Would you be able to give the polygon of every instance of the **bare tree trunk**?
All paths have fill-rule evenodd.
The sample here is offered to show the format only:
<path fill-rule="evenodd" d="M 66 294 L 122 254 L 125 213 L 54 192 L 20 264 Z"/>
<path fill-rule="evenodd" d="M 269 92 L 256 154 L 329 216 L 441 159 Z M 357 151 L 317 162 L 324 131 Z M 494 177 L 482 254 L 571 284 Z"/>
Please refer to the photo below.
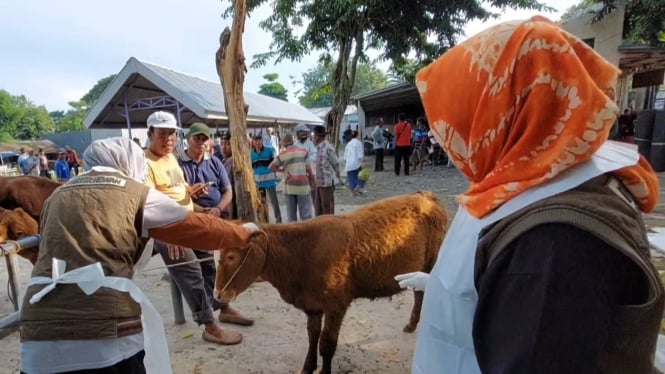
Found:
<path fill-rule="evenodd" d="M 243 94 L 246 69 L 245 60 L 242 43 L 242 37 L 247 11 L 246 0 L 234 0 L 234 16 L 231 31 L 227 26 L 220 36 L 220 46 L 216 53 L 216 62 L 217 72 L 222 85 L 226 111 L 230 124 L 234 174 L 236 203 L 239 217 L 242 221 L 261 222 L 268 222 L 266 205 L 261 202 L 253 175 L 250 153 L 246 133 L 247 125 L 246 120 L 248 107 L 245 103 Z"/>
<path fill-rule="evenodd" d="M 344 117 L 347 106 L 350 102 L 351 94 L 355 80 L 356 72 L 358 61 L 363 53 L 364 43 L 364 38 L 362 25 L 358 25 L 358 30 L 352 38 L 345 40 L 340 43 L 340 48 L 335 70 L 333 73 L 333 83 L 332 87 L 333 105 L 329 117 L 332 123 L 332 128 L 329 130 L 334 141 L 336 151 L 339 145 L 339 138 L 341 123 Z M 355 49 L 353 57 L 351 59 L 351 51 L 355 43 Z"/>

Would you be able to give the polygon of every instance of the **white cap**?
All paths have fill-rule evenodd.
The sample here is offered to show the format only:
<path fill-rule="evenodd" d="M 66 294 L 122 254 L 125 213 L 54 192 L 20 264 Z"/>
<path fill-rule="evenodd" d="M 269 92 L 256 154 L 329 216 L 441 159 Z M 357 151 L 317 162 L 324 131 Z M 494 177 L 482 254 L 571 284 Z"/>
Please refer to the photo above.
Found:
<path fill-rule="evenodd" d="M 308 132 L 310 131 L 306 124 L 298 124 L 295 128 L 295 132 Z"/>
<path fill-rule="evenodd" d="M 151 114 L 147 119 L 147 127 L 174 129 L 178 129 L 177 121 L 173 114 L 163 111 L 158 111 Z"/>

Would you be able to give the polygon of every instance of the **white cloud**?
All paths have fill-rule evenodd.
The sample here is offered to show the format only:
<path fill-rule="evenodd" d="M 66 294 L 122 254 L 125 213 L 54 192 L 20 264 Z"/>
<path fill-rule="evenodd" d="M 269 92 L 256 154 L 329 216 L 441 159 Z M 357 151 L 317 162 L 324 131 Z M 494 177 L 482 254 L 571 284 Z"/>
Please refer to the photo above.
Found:
<path fill-rule="evenodd" d="M 66 109 L 68 101 L 78 99 L 100 79 L 110 74 L 118 72 L 131 56 L 213 81 L 218 81 L 215 65 L 215 53 L 218 47 L 219 33 L 232 22 L 221 19 L 220 15 L 229 2 L 216 0 L 200 0 L 188 3 L 177 0 L 116 0 L 110 3 L 85 0 L 43 1 L 38 0 L 4 1 L 0 5 L 0 49 L 3 55 L 0 59 L 0 87 L 14 94 L 24 94 L 36 103 L 45 105 L 49 110 Z M 289 76 L 301 77 L 302 73 L 316 64 L 318 57 L 317 52 L 297 62 L 286 61 L 276 65 L 271 63 L 259 69 L 250 69 L 246 75 L 245 90 L 256 92 L 264 81 L 262 77 L 265 73 L 279 72 L 279 80 L 289 90 L 291 102 L 295 90 Z M 269 51 L 271 35 L 260 29 L 258 23 L 273 11 L 265 4 L 248 18 L 243 41 L 247 65 L 251 64 L 253 54 Z M 465 30 L 472 34 L 500 21 L 531 16 L 534 12 L 506 11 L 500 19 L 485 23 L 472 21 Z M 553 0 L 551 4 L 561 11 L 576 0 Z M 385 69 L 389 63 L 381 63 Z"/>

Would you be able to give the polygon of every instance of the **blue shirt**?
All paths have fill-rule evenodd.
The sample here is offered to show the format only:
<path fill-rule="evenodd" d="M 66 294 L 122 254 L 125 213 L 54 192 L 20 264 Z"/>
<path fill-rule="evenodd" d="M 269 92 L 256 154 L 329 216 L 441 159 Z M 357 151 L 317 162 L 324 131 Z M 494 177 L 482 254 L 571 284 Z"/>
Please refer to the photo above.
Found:
<path fill-rule="evenodd" d="M 199 183 L 213 182 L 216 184 L 208 189 L 208 193 L 197 199 L 193 199 L 194 203 L 204 208 L 213 208 L 217 206 L 221 200 L 223 193 L 230 189 L 231 185 L 225 168 L 221 161 L 216 157 L 207 156 L 198 164 L 186 154 L 178 161 L 183 171 L 186 181 L 190 186 Z"/>
<path fill-rule="evenodd" d="M 28 160 L 29 156 L 27 154 L 23 154 L 18 157 L 18 163 L 20 168 L 23 173 L 23 174 L 27 174 L 29 170 L 29 164 Z"/>
<path fill-rule="evenodd" d="M 271 171 L 268 167 L 275 157 L 275 150 L 265 145 L 261 152 L 257 152 L 252 148 L 251 155 L 252 166 L 256 183 L 259 188 L 269 188 L 276 187 L 278 181 L 275 172 Z"/>
<path fill-rule="evenodd" d="M 71 171 L 69 166 L 67 162 L 63 160 L 58 159 L 54 164 L 54 168 L 57 179 L 62 180 L 67 180 L 71 178 Z"/>

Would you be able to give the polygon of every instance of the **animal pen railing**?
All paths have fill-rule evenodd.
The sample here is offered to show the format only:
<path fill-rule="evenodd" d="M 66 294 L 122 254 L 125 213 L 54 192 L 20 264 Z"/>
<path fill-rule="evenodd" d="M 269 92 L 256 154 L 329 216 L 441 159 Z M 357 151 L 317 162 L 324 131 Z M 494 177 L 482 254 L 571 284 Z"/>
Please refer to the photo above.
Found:
<path fill-rule="evenodd" d="M 14 312 L 0 319 L 0 339 L 12 334 L 19 326 L 20 314 L 19 310 L 20 306 L 21 298 L 18 279 L 19 274 L 18 259 L 18 251 L 22 249 L 27 249 L 39 246 L 40 235 L 35 235 L 22 238 L 16 241 L 10 241 L 0 244 L 0 254 L 4 257 L 7 268 L 8 280 L 8 288 L 9 296 L 14 308 Z"/>

